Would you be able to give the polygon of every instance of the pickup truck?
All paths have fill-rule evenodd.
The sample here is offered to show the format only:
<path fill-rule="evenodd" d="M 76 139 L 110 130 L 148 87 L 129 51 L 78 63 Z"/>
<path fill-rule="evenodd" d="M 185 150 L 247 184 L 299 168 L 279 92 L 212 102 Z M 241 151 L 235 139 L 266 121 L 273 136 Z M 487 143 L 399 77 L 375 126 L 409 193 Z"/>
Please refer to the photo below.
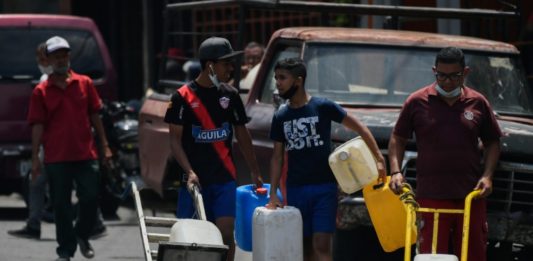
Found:
<path fill-rule="evenodd" d="M 533 202 L 531 198 L 533 191 L 533 91 L 528 86 L 517 49 L 509 44 L 476 38 L 416 32 L 369 29 L 312 27 L 281 28 L 273 34 L 268 45 L 257 76 L 246 103 L 247 114 L 251 119 L 247 126 L 251 133 L 256 154 L 261 165 L 263 175 L 268 175 L 268 165 L 273 145 L 269 137 L 270 122 L 279 102 L 275 94 L 274 66 L 277 60 L 289 57 L 301 57 L 308 65 L 308 75 L 305 88 L 311 95 L 326 97 L 338 103 L 368 126 L 386 157 L 389 137 L 403 103 L 410 93 L 435 80 L 431 70 L 437 51 L 445 46 L 455 46 L 464 50 L 467 64 L 472 68 L 465 83 L 481 92 L 491 103 L 504 135 L 501 141 L 502 153 L 494 181 L 494 192 L 489 198 L 489 223 L 491 244 L 498 244 L 502 256 L 492 255 L 493 260 L 503 260 L 510 255 L 513 245 L 527 249 L 533 245 Z M 167 171 L 174 169 L 168 144 L 168 126 L 162 121 L 170 96 L 161 92 L 148 97 L 141 110 L 139 134 L 142 175 L 148 185 L 161 192 L 163 188 L 163 180 L 173 174 Z M 371 250 L 380 251 L 379 247 L 367 247 L 372 241 L 376 246 L 377 242 L 363 237 L 361 247 L 354 247 L 352 230 L 362 234 L 360 228 L 372 228 L 361 193 L 356 193 L 340 199 L 339 216 L 339 226 L 335 249 L 338 260 L 353 260 L 364 253 L 368 253 L 368 260 L 377 260 Z M 409 182 L 416 188 L 415 173 L 417 155 L 415 143 L 411 140 L 407 147 L 403 168 Z M 332 127 L 332 139 L 337 146 L 357 135 L 338 124 Z M 235 159 L 239 174 L 239 183 L 248 183 L 247 168 L 239 151 L 235 149 Z M 166 93 L 171 93 L 179 86 L 171 84 Z"/>
<path fill-rule="evenodd" d="M 28 186 L 28 174 L 31 169 L 31 128 L 26 120 L 31 93 L 41 76 L 37 66 L 35 55 L 38 44 L 55 35 L 63 37 L 71 44 L 71 66 L 76 72 L 91 76 L 103 100 L 115 100 L 117 95 L 117 77 L 106 45 L 96 25 L 91 19 L 82 17 L 57 15 L 18 14 L 7 15 L 3 13 L 0 17 L 0 38 L 2 45 L 0 52 L 2 59 L 0 66 L 0 121 L 0 194 L 8 194 L 16 192 L 26 195 Z"/>

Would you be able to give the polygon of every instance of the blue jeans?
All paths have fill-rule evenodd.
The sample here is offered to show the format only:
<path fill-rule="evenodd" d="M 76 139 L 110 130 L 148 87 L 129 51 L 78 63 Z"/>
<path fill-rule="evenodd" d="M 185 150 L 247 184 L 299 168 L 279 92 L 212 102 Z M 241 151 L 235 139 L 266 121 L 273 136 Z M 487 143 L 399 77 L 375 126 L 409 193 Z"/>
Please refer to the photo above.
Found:
<path fill-rule="evenodd" d="M 47 173 L 43 168 L 40 175 L 38 176 L 36 180 L 31 182 L 30 186 L 28 208 L 29 213 L 29 217 L 27 221 L 27 226 L 30 228 L 40 230 L 41 226 L 41 220 L 45 210 L 45 201 L 47 190 L 48 181 L 48 177 Z"/>

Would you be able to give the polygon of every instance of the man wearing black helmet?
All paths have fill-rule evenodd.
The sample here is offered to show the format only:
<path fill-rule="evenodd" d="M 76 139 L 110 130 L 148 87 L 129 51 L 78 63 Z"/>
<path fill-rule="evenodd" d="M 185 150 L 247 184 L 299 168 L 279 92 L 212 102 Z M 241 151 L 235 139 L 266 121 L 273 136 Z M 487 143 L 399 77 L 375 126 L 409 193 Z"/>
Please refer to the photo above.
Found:
<path fill-rule="evenodd" d="M 226 83 L 230 80 L 234 67 L 234 58 L 243 51 L 233 51 L 231 45 L 227 39 L 218 37 L 210 37 L 201 43 L 199 50 L 199 57 L 202 71 L 196 79 L 179 88 L 172 97 L 165 116 L 165 120 L 169 125 L 172 152 L 182 169 L 187 186 L 181 186 L 179 196 L 177 216 L 181 218 L 189 218 L 193 215 L 194 210 L 190 196 L 186 189 L 192 185 L 201 185 L 201 190 L 204 200 L 207 219 L 215 223 L 221 232 L 225 244 L 229 246 L 228 260 L 233 260 L 234 250 L 234 241 L 233 236 L 235 209 L 236 171 L 232 156 L 232 139 L 234 134 L 251 171 L 252 181 L 258 186 L 262 186 L 262 181 L 255 155 L 252 146 L 250 134 L 244 125 L 249 121 L 243 104 L 236 89 Z"/>

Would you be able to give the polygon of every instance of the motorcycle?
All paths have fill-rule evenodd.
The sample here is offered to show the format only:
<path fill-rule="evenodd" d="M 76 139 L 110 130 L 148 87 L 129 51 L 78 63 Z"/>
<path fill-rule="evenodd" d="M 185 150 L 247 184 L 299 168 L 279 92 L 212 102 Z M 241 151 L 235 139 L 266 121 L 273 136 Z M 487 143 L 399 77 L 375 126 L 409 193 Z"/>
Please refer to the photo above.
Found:
<path fill-rule="evenodd" d="M 101 190 L 100 205 L 104 218 L 109 219 L 117 218 L 116 212 L 121 202 L 125 201 L 129 196 L 129 184 L 133 181 L 140 186 L 142 186 L 142 181 L 140 177 L 140 169 L 138 151 L 138 113 L 140 106 L 140 102 L 136 100 L 132 100 L 126 103 L 114 101 L 112 102 L 104 102 L 104 106 L 101 115 L 102 121 L 110 148 L 113 154 L 112 159 L 106 164 L 101 164 Z"/>

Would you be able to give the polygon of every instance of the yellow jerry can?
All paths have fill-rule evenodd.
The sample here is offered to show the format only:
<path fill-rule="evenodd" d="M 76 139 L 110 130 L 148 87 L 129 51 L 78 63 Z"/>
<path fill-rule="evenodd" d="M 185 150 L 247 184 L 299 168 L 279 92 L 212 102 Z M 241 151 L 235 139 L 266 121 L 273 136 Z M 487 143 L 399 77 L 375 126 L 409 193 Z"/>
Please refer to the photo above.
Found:
<path fill-rule="evenodd" d="M 372 222 L 381 245 L 385 252 L 392 252 L 406 245 L 406 221 L 408 213 L 398 195 L 391 191 L 388 185 L 391 176 L 387 176 L 385 183 L 379 183 L 379 180 L 373 181 L 363 188 L 363 194 L 368 211 Z M 414 223 L 410 230 L 411 232 L 411 245 L 416 243 L 417 235 L 417 230 Z"/>

